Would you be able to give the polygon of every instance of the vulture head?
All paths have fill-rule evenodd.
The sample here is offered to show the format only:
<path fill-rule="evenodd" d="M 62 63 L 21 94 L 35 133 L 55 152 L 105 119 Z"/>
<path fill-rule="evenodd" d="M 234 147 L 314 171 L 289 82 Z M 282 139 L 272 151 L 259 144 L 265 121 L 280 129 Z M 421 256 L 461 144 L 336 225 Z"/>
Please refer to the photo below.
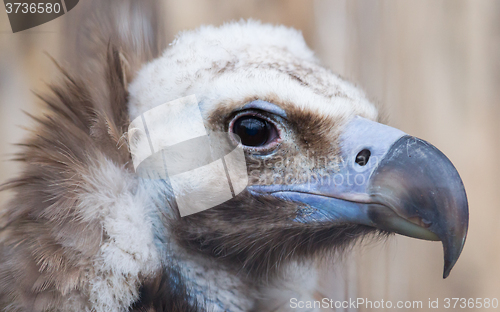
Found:
<path fill-rule="evenodd" d="M 233 199 L 213 208 L 172 221 L 177 239 L 194 250 L 230 262 L 238 263 L 252 272 L 268 274 L 284 260 L 311 256 L 320 251 L 331 250 L 377 229 L 385 233 L 394 232 L 417 238 L 443 241 L 445 250 L 445 278 L 450 271 L 462 249 L 466 231 L 467 203 L 462 183 L 451 162 L 438 150 L 428 143 L 377 122 L 377 111 L 360 90 L 319 65 L 299 33 L 291 29 L 249 22 L 229 24 L 219 28 L 208 27 L 180 36 L 164 55 L 144 67 L 130 87 L 130 110 L 132 118 L 167 101 L 195 94 L 206 128 L 214 132 L 227 132 L 238 136 L 245 152 L 249 181 L 248 187 Z M 148 122 L 148 128 L 161 127 L 153 122 L 165 123 L 164 119 Z M 164 135 L 182 136 L 182 133 L 171 132 Z M 189 124 L 190 118 L 180 121 Z"/>
<path fill-rule="evenodd" d="M 278 280 L 316 256 L 340 250 L 369 234 L 396 233 L 426 240 L 442 241 L 444 249 L 444 278 L 450 273 L 463 248 L 468 224 L 467 200 L 462 182 L 456 170 L 444 154 L 427 142 L 380 123 L 377 109 L 358 88 L 322 66 L 297 31 L 289 28 L 243 21 L 181 33 L 167 50 L 143 63 L 120 45 L 107 44 L 99 71 L 87 78 L 63 69 L 63 82 L 53 87 L 53 96 L 41 96 L 52 112 L 37 120 L 38 125 L 18 156 L 25 166 L 20 177 L 6 184 L 16 194 L 5 210 L 0 251 L 0 306 L 9 311 L 263 311 L 262 302 Z M 194 94 L 207 132 L 224 132 L 243 149 L 248 179 L 247 186 L 233 198 L 211 208 L 182 217 L 168 180 L 143 179 L 135 173 L 126 133 L 130 122 L 158 106 Z M 182 138 L 186 127 L 180 126 L 159 133 L 166 138 Z M 149 131 L 163 128 L 165 120 L 157 118 L 147 124 Z M 175 123 L 189 126 L 193 121 L 187 113 Z M 209 174 L 197 176 L 197 181 L 210 179 Z"/>

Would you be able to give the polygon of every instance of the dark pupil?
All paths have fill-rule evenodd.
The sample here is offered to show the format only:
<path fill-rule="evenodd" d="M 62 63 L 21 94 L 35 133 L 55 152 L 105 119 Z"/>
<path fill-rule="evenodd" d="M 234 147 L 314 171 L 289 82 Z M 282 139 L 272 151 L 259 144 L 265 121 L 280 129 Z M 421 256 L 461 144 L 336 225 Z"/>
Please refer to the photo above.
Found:
<path fill-rule="evenodd" d="M 242 144 L 248 146 L 262 146 L 268 141 L 269 137 L 269 124 L 265 120 L 252 116 L 247 117 L 242 117 L 236 121 L 233 127 L 233 132 L 240 137 Z"/>

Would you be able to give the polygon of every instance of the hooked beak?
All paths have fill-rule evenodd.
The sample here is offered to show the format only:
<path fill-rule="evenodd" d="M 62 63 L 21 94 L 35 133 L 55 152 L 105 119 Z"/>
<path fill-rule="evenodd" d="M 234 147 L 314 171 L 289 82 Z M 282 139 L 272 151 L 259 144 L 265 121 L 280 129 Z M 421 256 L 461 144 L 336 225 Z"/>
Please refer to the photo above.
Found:
<path fill-rule="evenodd" d="M 270 194 L 277 197 L 307 205 L 313 211 L 306 215 L 297 216 L 295 221 L 307 223 L 320 222 L 328 222 L 341 224 L 350 223 L 366 225 L 416 238 L 442 242 L 444 250 L 444 269 L 443 278 L 447 277 L 460 255 L 464 245 L 468 227 L 468 203 L 463 183 L 456 169 L 447 157 L 432 145 L 420 139 L 408 135 L 396 129 L 360 117 L 356 117 L 345 126 L 341 139 L 341 153 L 343 161 L 340 169 L 330 172 L 328 179 L 320 178 L 314 183 L 287 185 L 250 186 L 251 191 Z"/>

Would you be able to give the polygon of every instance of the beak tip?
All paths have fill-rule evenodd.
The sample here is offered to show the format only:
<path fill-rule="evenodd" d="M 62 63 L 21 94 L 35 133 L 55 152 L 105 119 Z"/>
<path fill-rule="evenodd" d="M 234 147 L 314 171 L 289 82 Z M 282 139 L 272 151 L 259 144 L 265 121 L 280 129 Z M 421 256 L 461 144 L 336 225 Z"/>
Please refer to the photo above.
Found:
<path fill-rule="evenodd" d="M 465 240 L 465 235 L 464 237 L 461 241 L 461 243 L 451 244 L 447 244 L 443 241 L 444 257 L 444 262 L 443 279 L 447 278 L 449 275 L 452 269 L 455 265 L 458 259 L 462 252 L 464 246 Z"/>
<path fill-rule="evenodd" d="M 445 259 L 443 275 L 443 279 L 446 279 L 449 275 L 451 271 L 452 267 L 453 269 L 453 265 L 450 261 L 446 260 Z"/>

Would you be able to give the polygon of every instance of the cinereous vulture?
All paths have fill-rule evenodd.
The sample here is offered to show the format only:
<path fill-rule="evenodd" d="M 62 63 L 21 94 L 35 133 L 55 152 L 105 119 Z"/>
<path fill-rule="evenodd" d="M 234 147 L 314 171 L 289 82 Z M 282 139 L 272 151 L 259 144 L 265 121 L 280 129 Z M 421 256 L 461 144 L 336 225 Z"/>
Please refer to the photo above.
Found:
<path fill-rule="evenodd" d="M 264 311 L 275 307 L 270 302 L 287 302 L 297 288 L 305 297 L 314 286 L 314 268 L 308 264 L 317 257 L 341 252 L 366 235 L 384 237 L 393 232 L 421 239 L 443 241 L 446 278 L 462 251 L 468 227 L 468 205 L 462 181 L 451 161 L 431 144 L 381 123 L 378 111 L 360 89 L 322 66 L 297 30 L 253 21 L 230 22 L 219 27 L 207 26 L 181 33 L 165 50 L 158 9 L 154 1 L 101 2 L 102 7 L 83 23 L 76 62 L 55 61 L 61 72 L 61 80 L 51 85 L 51 93 L 38 95 L 49 110 L 44 116 L 33 116 L 37 123 L 15 158 L 24 165 L 21 173 L 2 187 L 14 191 L 13 199 L 3 208 L 0 253 L 0 310 L 5 311 L 170 311 Z M 130 122 L 161 104 L 194 95 L 206 130 L 238 136 L 246 158 L 248 185 L 235 197 L 209 209 L 181 217 L 168 179 L 145 179 L 135 174 L 128 133 Z M 167 139 L 183 135 L 184 125 L 160 134 Z M 190 115 L 179 115 L 178 125 L 192 124 Z M 147 127 L 161 130 L 162 120 L 158 118 Z"/>

